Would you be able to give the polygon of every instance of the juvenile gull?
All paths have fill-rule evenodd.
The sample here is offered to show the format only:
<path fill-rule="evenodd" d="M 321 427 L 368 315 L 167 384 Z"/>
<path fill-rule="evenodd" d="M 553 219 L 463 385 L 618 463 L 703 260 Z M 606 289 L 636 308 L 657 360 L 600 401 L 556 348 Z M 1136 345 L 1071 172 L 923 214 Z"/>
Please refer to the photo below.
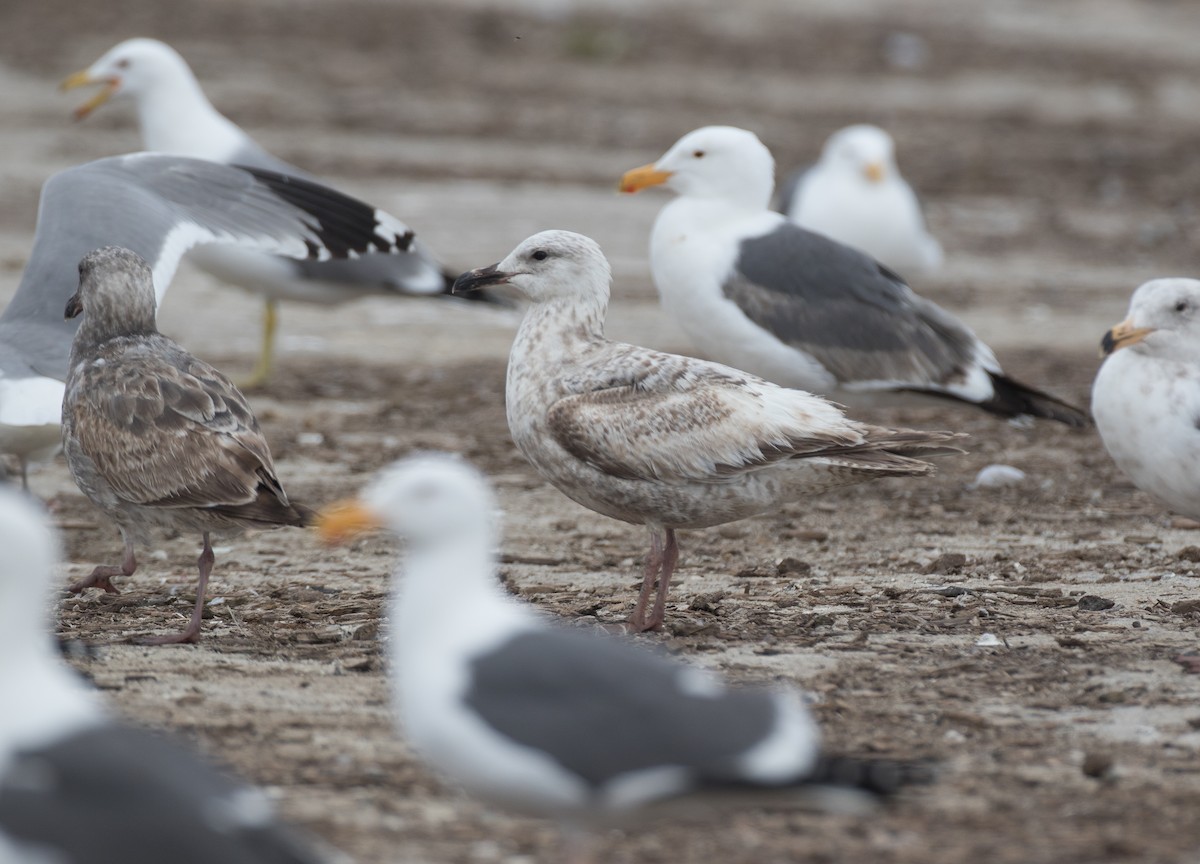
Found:
<path fill-rule="evenodd" d="M 896 165 L 894 140 L 886 131 L 873 125 L 859 124 L 840 129 L 827 140 L 817 163 L 787 179 L 782 188 L 779 210 L 802 227 L 862 251 L 895 272 L 911 278 L 940 268 L 943 258 L 941 245 L 927 230 L 920 202 Z"/>
<path fill-rule="evenodd" d="M 461 460 L 429 454 L 400 461 L 381 473 L 355 503 L 335 505 L 317 517 L 324 538 L 338 543 L 366 528 L 383 525 L 407 541 L 407 559 L 395 576 L 390 603 L 390 675 L 395 712 L 404 735 L 427 762 L 472 793 L 510 808 L 558 819 L 568 827 L 583 828 L 611 823 L 655 803 L 704 793 L 746 797 L 746 793 L 803 789 L 826 784 L 885 794 L 922 777 L 920 766 L 892 761 L 865 761 L 823 753 L 817 726 L 797 692 L 787 688 L 729 688 L 718 678 L 607 634 L 557 625 L 499 589 L 493 550 L 496 544 L 495 502 L 483 478 Z"/>
<path fill-rule="evenodd" d="M 63 409 L 63 446 L 71 476 L 86 496 L 119 526 L 125 543 L 122 564 L 97 566 L 90 576 L 70 586 L 73 593 L 94 586 L 115 593 L 110 578 L 135 571 L 134 542 L 147 543 L 154 528 L 198 532 L 203 539 L 195 606 L 187 629 L 175 635 L 146 638 L 145 645 L 196 641 L 200 632 L 206 587 L 214 558 L 209 535 L 237 533 L 245 527 L 302 526 L 307 515 L 289 501 L 276 475 L 269 448 L 243 395 L 224 375 L 155 330 L 155 298 L 150 268 L 138 255 L 120 247 L 107 247 L 88 254 L 79 265 L 79 290 L 66 304 L 67 317 L 83 316 L 72 345 Z"/>
<path fill-rule="evenodd" d="M 945 453 L 955 434 L 879 428 L 851 421 L 833 404 L 804 392 L 784 389 L 730 367 L 607 340 L 603 334 L 611 277 L 609 264 L 594 240 L 566 231 L 546 231 L 526 239 L 501 263 L 460 275 L 454 290 L 472 290 L 485 285 L 510 284 L 531 301 L 510 353 L 506 389 L 507 419 L 515 444 L 540 473 L 571 499 L 604 515 L 650 528 L 651 545 L 641 591 L 631 622 L 638 630 L 658 627 L 663 620 L 669 583 L 678 555 L 675 529 L 708 527 L 772 511 L 825 490 L 878 477 L 930 474 L 933 466 L 914 457 Z M 653 613 L 646 619 L 646 607 L 657 577 L 658 587 Z"/>
<path fill-rule="evenodd" d="M 27 497 L 0 487 L 0 649 L 0 764 L 0 861 L 27 864 L 207 864 L 301 864 L 326 860 L 310 845 L 275 820 L 265 794 L 230 778 L 164 736 L 114 720 L 99 696 L 64 664 L 52 635 L 51 584 L 59 546 L 46 518 Z"/>
<path fill-rule="evenodd" d="M 1096 377 L 1092 393 L 1092 408 L 1098 432 L 1112 458 L 1137 486 L 1189 518 L 1200 519 L 1200 281 L 1187 278 L 1166 278 L 1146 282 L 1134 292 L 1126 320 L 1105 333 L 1101 346 L 1106 357 Z"/>
<path fill-rule="evenodd" d="M 296 257 L 321 259 L 405 250 L 412 242 L 412 231 L 392 216 L 328 188 L 275 172 L 233 168 L 195 159 L 141 153 L 102 159 L 56 173 L 42 187 L 33 247 L 15 295 L 0 316 L 0 454 L 14 454 L 20 461 L 23 479 L 27 463 L 52 456 L 61 442 L 60 419 L 71 338 L 79 322 L 63 318 L 63 308 L 78 286 L 78 263 L 86 253 L 110 243 L 131 249 L 151 263 L 158 300 L 165 294 L 183 253 L 200 243 L 233 244 Z"/>
<path fill-rule="evenodd" d="M 657 162 L 625 173 L 620 186 L 625 193 L 663 184 L 679 195 L 662 209 L 652 231 L 650 253 L 653 275 L 664 307 L 706 355 L 782 385 L 827 394 L 914 392 L 964 401 L 1005 417 L 1032 415 L 1082 427 L 1090 423 L 1086 412 L 1004 376 L 993 352 L 967 326 L 931 302 L 914 294 L 900 277 L 865 254 L 800 227 L 769 208 L 775 164 L 768 150 L 752 132 L 731 127 L 704 127 L 683 137 Z"/>
<path fill-rule="evenodd" d="M 116 45 L 90 66 L 68 77 L 62 82 L 63 89 L 100 84 L 103 88 L 76 111 L 77 118 L 85 116 L 112 97 L 130 97 L 135 103 L 143 145 L 147 150 L 269 170 L 315 179 L 300 169 L 273 156 L 212 106 L 185 60 L 170 46 L 154 39 L 135 38 Z M 266 380 L 270 371 L 277 317 L 277 302 L 282 299 L 328 304 L 350 301 L 369 294 L 436 295 L 449 293 L 452 280 L 427 248 L 417 242 L 412 255 L 402 258 L 375 258 L 344 262 L 296 262 L 244 250 L 208 249 L 192 254 L 191 259 L 216 277 L 266 298 L 262 348 L 257 366 L 246 383 L 255 385 Z M 495 301 L 491 295 L 479 295 L 477 299 Z"/>

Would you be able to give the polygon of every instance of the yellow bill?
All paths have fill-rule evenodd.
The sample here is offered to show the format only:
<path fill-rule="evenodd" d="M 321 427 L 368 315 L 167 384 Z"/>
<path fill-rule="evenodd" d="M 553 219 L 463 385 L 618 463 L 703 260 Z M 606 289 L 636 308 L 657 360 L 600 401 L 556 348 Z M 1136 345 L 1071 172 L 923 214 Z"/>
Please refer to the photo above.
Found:
<path fill-rule="evenodd" d="M 673 176 L 673 172 L 658 170 L 653 163 L 628 171 L 622 176 L 619 186 L 619 192 L 631 194 L 645 188 L 663 184 Z"/>
<path fill-rule="evenodd" d="M 1128 319 L 1109 330 L 1104 336 L 1101 343 L 1102 357 L 1110 355 L 1116 351 L 1137 343 L 1146 338 L 1150 333 L 1154 332 L 1154 328 L 1144 327 L 1137 327 Z"/>
<path fill-rule="evenodd" d="M 379 518 L 360 500 L 350 499 L 333 503 L 318 512 L 314 527 L 323 542 L 330 545 L 344 544 L 364 533 L 383 527 Z"/>
<path fill-rule="evenodd" d="M 60 90 L 67 91 L 86 86 L 98 85 L 102 87 L 93 97 L 77 107 L 74 111 L 75 119 L 80 120 L 84 118 L 101 105 L 108 101 L 115 93 L 120 85 L 120 80 L 116 78 L 93 78 L 87 69 L 71 74 L 60 83 Z"/>

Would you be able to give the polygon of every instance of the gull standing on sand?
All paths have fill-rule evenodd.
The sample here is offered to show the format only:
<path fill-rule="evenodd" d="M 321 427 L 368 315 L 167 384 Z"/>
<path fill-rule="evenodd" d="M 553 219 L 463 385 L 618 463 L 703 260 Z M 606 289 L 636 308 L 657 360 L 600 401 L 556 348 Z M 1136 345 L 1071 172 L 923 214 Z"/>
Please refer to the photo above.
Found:
<path fill-rule="evenodd" d="M 134 99 L 144 148 L 152 151 L 280 172 L 313 179 L 300 169 L 272 155 L 212 106 L 185 60 L 170 46 L 155 39 L 135 38 L 116 45 L 86 69 L 74 73 L 62 82 L 63 90 L 92 85 L 102 86 L 95 96 L 75 110 L 81 119 L 111 98 L 124 96 Z M 266 298 L 261 352 L 255 370 L 244 384 L 251 387 L 267 380 L 271 368 L 279 299 L 328 304 L 347 302 L 370 294 L 430 296 L 448 294 L 453 280 L 425 246 L 417 242 L 410 256 L 330 262 L 296 262 L 246 250 L 208 249 L 193 253 L 190 259 L 216 277 Z M 478 299 L 496 302 L 490 295 L 480 295 Z"/>
<path fill-rule="evenodd" d="M 729 688 L 717 677 L 611 635 L 556 624 L 501 590 L 496 572 L 496 504 L 483 478 L 465 462 L 448 456 L 428 455 L 402 460 L 380 474 L 355 502 L 331 506 L 318 517 L 318 528 L 327 541 L 341 542 L 370 527 L 386 527 L 408 542 L 406 560 L 394 577 L 390 605 L 390 675 L 395 710 L 402 733 L 427 762 L 470 792 L 507 807 L 556 819 L 575 830 L 616 823 L 658 802 L 711 793 L 731 801 L 769 790 L 779 794 L 857 790 L 868 795 L 889 794 L 905 784 L 930 779 L 921 764 L 831 756 L 822 750 L 819 730 L 798 692 L 788 688 Z"/>
<path fill-rule="evenodd" d="M 51 585 L 59 545 L 46 517 L 28 497 L 0 487 L 0 651 L 0 798 L 0 862 L 13 864 L 315 864 L 329 859 L 276 820 L 266 794 L 229 778 L 163 735 L 118 721 L 109 714 L 101 698 L 64 664 L 52 634 Z"/>
<path fill-rule="evenodd" d="M 79 265 L 79 289 L 66 306 L 67 317 L 84 316 L 73 342 L 63 407 L 63 448 L 71 475 L 84 494 L 119 526 L 125 544 L 122 564 L 97 566 L 90 576 L 70 586 L 73 593 L 92 586 L 116 593 L 110 578 L 135 572 L 134 543 L 147 543 L 154 528 L 201 533 L 203 541 L 196 600 L 188 626 L 178 634 L 145 638 L 143 644 L 194 642 L 199 638 L 207 583 L 214 560 L 209 534 L 235 534 L 248 527 L 303 526 L 308 515 L 290 502 L 276 475 L 268 445 L 242 393 L 222 374 L 156 331 L 154 292 L 150 267 L 132 251 L 108 246 L 87 255 Z"/>
<path fill-rule="evenodd" d="M 804 500 L 824 490 L 879 477 L 928 475 L 934 468 L 917 457 L 954 451 L 951 433 L 879 428 L 848 420 L 837 406 L 805 392 L 785 389 L 726 366 L 607 340 L 603 333 L 612 272 L 598 245 L 588 237 L 565 231 L 546 231 L 524 240 L 503 262 L 461 275 L 454 289 L 467 291 L 490 285 L 510 284 L 531 302 L 510 352 L 505 396 L 508 424 L 516 445 L 542 476 L 575 501 L 601 514 L 650 528 L 651 544 L 640 595 L 630 624 L 639 629 L 657 628 L 663 622 L 670 579 L 678 556 L 676 529 L 709 527 L 777 510 L 784 503 Z M 658 588 L 653 611 L 647 619 L 646 607 L 657 578 Z"/>
<path fill-rule="evenodd" d="M 1133 295 L 1126 320 L 1105 333 L 1101 346 L 1106 357 L 1095 379 L 1092 395 L 1092 408 L 1102 441 L 1119 468 L 1139 487 L 1184 516 L 1200 521 L 1200 281 L 1188 278 L 1166 278 L 1149 281 L 1138 288 Z"/>
<path fill-rule="evenodd" d="M 705 355 L 779 384 L 825 394 L 921 393 L 966 402 L 1003 417 L 1044 417 L 1078 427 L 1090 424 L 1086 412 L 1005 376 L 991 350 L 967 326 L 935 304 L 913 293 L 900 277 L 861 252 L 804 229 L 769 208 L 775 165 L 770 153 L 752 132 L 732 127 L 705 127 L 685 135 L 657 162 L 625 173 L 619 188 L 628 193 L 663 184 L 679 196 L 662 208 L 651 233 L 650 254 L 653 276 L 664 307 Z"/>
<path fill-rule="evenodd" d="M 200 244 L 231 244 L 299 258 L 324 259 L 408 250 L 413 232 L 392 216 L 318 184 L 270 171 L 232 168 L 196 159 L 141 153 L 96 160 L 52 175 L 42 187 L 33 245 L 16 293 L 0 316 L 0 454 L 16 455 L 27 486 L 27 463 L 51 457 L 60 448 L 63 390 L 72 338 L 79 321 L 63 319 L 63 308 L 78 286 L 78 263 L 88 252 L 106 245 L 120 245 L 141 255 L 152 267 L 157 298 L 161 302 L 184 252 Z"/>
<path fill-rule="evenodd" d="M 907 278 L 938 270 L 944 257 L 940 243 L 928 232 L 918 197 L 902 176 L 896 163 L 894 141 L 886 131 L 873 125 L 859 124 L 840 129 L 826 141 L 818 162 L 788 179 L 782 186 L 779 211 L 803 227 L 857 249 Z"/>

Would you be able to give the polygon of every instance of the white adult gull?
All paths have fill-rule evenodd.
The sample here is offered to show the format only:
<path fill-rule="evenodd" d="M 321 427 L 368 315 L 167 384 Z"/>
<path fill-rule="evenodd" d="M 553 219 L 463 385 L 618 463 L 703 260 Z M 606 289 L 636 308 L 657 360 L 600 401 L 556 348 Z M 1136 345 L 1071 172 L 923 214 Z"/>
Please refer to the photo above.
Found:
<path fill-rule="evenodd" d="M 651 267 L 663 305 L 705 355 L 783 385 L 825 394 L 877 394 L 883 392 L 914 392 L 963 401 L 1008 418 L 1029 415 L 1084 427 L 1090 420 L 1084 411 L 1005 376 L 992 350 L 963 323 L 930 301 L 915 295 L 899 276 L 861 252 L 803 228 L 769 208 L 775 167 L 770 153 L 752 132 L 731 127 L 705 127 L 685 135 L 656 162 L 627 172 L 619 184 L 624 193 L 662 184 L 679 196 L 664 206 L 653 227 L 650 244 Z"/>
<path fill-rule="evenodd" d="M 0 487 L 0 661 L 0 756 L 0 860 L 8 864 L 117 864 L 210 864 L 315 864 L 329 858 L 276 820 L 265 794 L 227 776 L 196 755 L 162 735 L 122 722 L 110 715 L 103 701 L 63 661 L 52 632 L 52 579 L 60 547 L 46 517 L 26 495 Z"/>
<path fill-rule="evenodd" d="M 155 39 L 135 38 L 117 44 L 91 65 L 63 80 L 63 89 L 92 85 L 102 86 L 95 96 L 75 111 L 82 118 L 113 97 L 133 99 L 136 108 L 143 146 L 146 150 L 210 160 L 224 164 L 253 167 L 314 179 L 300 169 L 272 155 L 211 105 L 186 61 L 170 46 Z M 369 294 L 431 296 L 448 294 L 453 280 L 424 245 L 417 242 L 409 256 L 332 262 L 296 262 L 246 250 L 208 249 L 192 254 L 191 259 L 216 277 L 266 298 L 262 347 L 257 366 L 245 385 L 261 384 L 268 377 L 271 367 L 279 299 L 328 304 L 350 301 Z M 492 295 L 479 295 L 478 299 L 496 302 Z"/>
<path fill-rule="evenodd" d="M 819 161 L 781 183 L 779 210 L 797 224 L 864 252 L 895 272 L 911 278 L 940 268 L 943 258 L 942 247 L 927 229 L 919 199 L 897 168 L 894 140 L 886 131 L 874 125 L 856 124 L 837 131 L 825 143 Z"/>
<path fill-rule="evenodd" d="M 1092 409 L 1102 441 L 1119 468 L 1139 487 L 1184 516 L 1200 521 L 1200 281 L 1188 278 L 1167 278 L 1148 281 L 1134 292 L 1126 320 L 1105 333 L 1101 346 L 1106 357 L 1096 377 L 1092 393 Z"/>
<path fill-rule="evenodd" d="M 63 406 L 63 447 L 71 477 L 90 500 L 118 525 L 125 543 L 122 564 L 96 566 L 91 575 L 71 586 L 72 593 L 94 586 L 115 593 L 111 578 L 135 572 L 135 542 L 147 543 L 155 530 L 187 531 L 202 535 L 196 599 L 188 625 L 181 633 L 142 639 L 143 644 L 191 643 L 199 638 L 207 584 L 214 558 L 209 535 L 238 534 L 244 529 L 305 525 L 308 513 L 290 501 L 275 472 L 269 447 L 246 400 L 228 378 L 157 331 L 152 273 L 141 257 L 122 247 L 105 247 L 87 254 L 79 265 L 79 291 L 66 303 L 65 316 L 83 318 L 73 340 Z"/>
<path fill-rule="evenodd" d="M 142 153 L 96 160 L 55 174 L 42 187 L 34 243 L 15 295 L 0 316 L 0 454 L 16 455 L 25 481 L 27 463 L 50 457 L 58 448 L 63 390 L 72 336 L 79 322 L 63 318 L 63 309 L 78 287 L 78 262 L 89 252 L 104 245 L 120 245 L 137 253 L 151 264 L 157 298 L 161 302 L 184 252 L 200 244 L 234 245 L 302 259 L 325 259 L 406 250 L 412 243 L 412 231 L 393 216 L 318 184 L 270 171 L 234 168 L 194 159 Z"/>
<path fill-rule="evenodd" d="M 817 725 L 797 692 L 789 688 L 732 688 L 716 677 L 611 635 L 559 625 L 502 591 L 496 573 L 496 503 L 481 475 L 458 458 L 432 454 L 408 458 L 383 471 L 354 502 L 331 506 L 317 518 L 325 540 L 339 543 L 370 527 L 386 527 L 407 542 L 407 553 L 391 587 L 389 654 L 393 705 L 403 735 L 429 764 L 473 794 L 506 807 L 553 818 L 577 830 L 614 823 L 655 803 L 706 793 L 786 792 L 830 784 L 883 795 L 929 774 L 919 765 L 884 760 L 864 761 L 824 753 Z"/>
<path fill-rule="evenodd" d="M 531 301 L 510 352 L 505 396 L 508 423 L 514 442 L 539 473 L 573 500 L 600 513 L 650 529 L 651 548 L 631 625 L 642 630 L 662 625 L 669 582 L 678 556 L 676 529 L 709 527 L 768 512 L 832 488 L 884 476 L 920 476 L 932 473 L 932 465 L 913 457 L 946 453 L 952 433 L 876 428 L 847 419 L 836 405 L 802 391 L 785 389 L 728 366 L 610 341 L 603 334 L 612 272 L 596 242 L 568 231 L 546 231 L 524 240 L 503 262 L 459 276 L 455 291 L 507 283 Z M 653 611 L 647 619 L 645 610 L 657 579 L 658 588 Z"/>

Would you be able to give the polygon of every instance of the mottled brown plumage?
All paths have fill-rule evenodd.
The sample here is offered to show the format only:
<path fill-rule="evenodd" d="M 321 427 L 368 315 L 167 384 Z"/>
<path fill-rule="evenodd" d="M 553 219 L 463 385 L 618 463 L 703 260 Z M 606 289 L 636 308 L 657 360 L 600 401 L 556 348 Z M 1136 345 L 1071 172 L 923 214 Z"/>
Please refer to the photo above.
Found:
<path fill-rule="evenodd" d="M 203 534 L 197 603 L 190 626 L 180 634 L 153 641 L 192 641 L 198 636 L 206 582 L 213 557 L 209 540 L 210 533 L 235 533 L 247 527 L 300 526 L 306 523 L 306 512 L 291 503 L 276 476 L 269 448 L 242 393 L 222 374 L 155 330 L 155 297 L 149 267 L 138 255 L 115 246 L 91 252 L 80 264 L 80 289 L 67 305 L 67 315 L 84 315 L 73 342 L 63 408 L 63 442 L 70 473 L 86 496 L 116 522 L 126 543 L 122 566 L 98 566 L 91 576 L 70 587 L 73 592 L 93 586 L 115 591 L 110 578 L 136 569 L 133 543 L 147 543 L 156 527 Z"/>
<path fill-rule="evenodd" d="M 527 239 L 502 262 L 459 278 L 464 286 L 508 281 L 532 301 L 510 353 L 506 391 L 508 422 L 517 447 L 546 479 L 575 501 L 613 518 L 650 527 L 651 550 L 633 625 L 655 627 L 663 620 L 667 588 L 677 552 L 675 529 L 708 527 L 760 514 L 829 489 L 882 476 L 920 476 L 934 470 L 922 457 L 960 451 L 951 444 L 953 433 L 877 428 L 847 419 L 838 406 L 803 391 L 784 389 L 731 367 L 607 340 L 602 333 L 609 297 L 610 270 L 599 248 L 590 238 L 554 230 Z M 645 620 L 645 607 L 656 579 L 658 592 L 653 613 Z"/>

